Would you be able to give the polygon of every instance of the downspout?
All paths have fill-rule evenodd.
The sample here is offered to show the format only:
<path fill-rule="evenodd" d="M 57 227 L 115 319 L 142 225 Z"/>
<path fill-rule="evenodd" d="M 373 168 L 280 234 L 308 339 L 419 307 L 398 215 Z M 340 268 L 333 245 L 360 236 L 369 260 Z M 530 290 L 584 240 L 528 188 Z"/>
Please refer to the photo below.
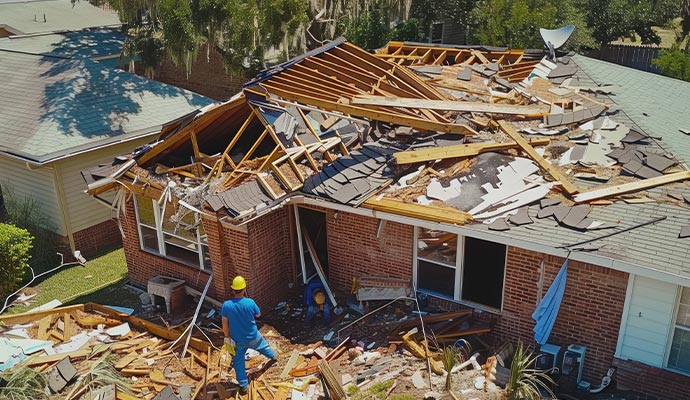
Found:
<path fill-rule="evenodd" d="M 66 201 L 60 169 L 57 165 L 50 165 L 52 166 L 43 165 L 38 168 L 32 167 L 30 162 L 26 161 L 27 168 L 32 171 L 40 169 L 48 169 L 52 171 L 54 183 L 56 187 L 57 200 L 60 208 L 62 221 L 70 246 L 71 253 L 73 254 L 76 249 L 73 232 L 67 209 L 67 201 Z"/>

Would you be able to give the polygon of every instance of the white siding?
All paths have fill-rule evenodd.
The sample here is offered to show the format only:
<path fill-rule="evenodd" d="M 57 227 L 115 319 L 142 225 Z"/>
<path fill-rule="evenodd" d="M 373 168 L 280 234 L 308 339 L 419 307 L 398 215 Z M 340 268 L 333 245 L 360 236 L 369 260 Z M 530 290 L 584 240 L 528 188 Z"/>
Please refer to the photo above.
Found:
<path fill-rule="evenodd" d="M 83 192 L 88 188 L 82 176 L 81 171 L 98 165 L 112 162 L 115 156 L 128 153 L 137 147 L 149 142 L 152 138 L 145 138 L 89 152 L 71 157 L 56 163 L 62 175 L 62 183 L 72 231 L 77 232 L 111 219 L 111 213 L 110 209 Z M 111 196 L 105 194 L 100 197 L 110 200 Z"/>
<path fill-rule="evenodd" d="M 677 298 L 677 285 L 667 283 L 652 279 L 636 276 L 634 282 L 629 302 L 628 311 L 622 338 L 620 357 L 637 361 L 656 367 L 664 367 L 667 343 L 675 309 L 675 305 Z"/>
<path fill-rule="evenodd" d="M 54 182 L 54 176 L 51 170 L 43 169 L 31 170 L 27 167 L 25 162 L 2 156 L 0 156 L 0 185 L 4 190 L 11 190 L 17 197 L 30 197 L 39 203 L 42 210 L 49 219 L 52 225 L 51 229 L 64 236 L 66 235 Z"/>

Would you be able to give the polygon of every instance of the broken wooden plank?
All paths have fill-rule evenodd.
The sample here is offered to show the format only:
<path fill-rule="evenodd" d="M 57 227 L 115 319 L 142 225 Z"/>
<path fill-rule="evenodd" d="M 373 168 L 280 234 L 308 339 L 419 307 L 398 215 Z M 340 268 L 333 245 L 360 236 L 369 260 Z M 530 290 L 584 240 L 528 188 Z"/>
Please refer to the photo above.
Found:
<path fill-rule="evenodd" d="M 475 156 L 480 153 L 513 148 L 520 145 L 515 142 L 510 142 L 506 143 L 475 143 L 437 147 L 425 149 L 397 152 L 393 154 L 397 164 L 406 164 L 430 161 L 441 159 L 467 157 Z M 535 146 L 548 145 L 551 140 L 544 138 L 529 140 L 529 144 Z"/>
<path fill-rule="evenodd" d="M 295 367 L 297 360 L 299 356 L 299 352 L 297 350 L 293 350 L 293 351 L 288 362 L 283 370 L 280 375 L 280 379 L 282 380 L 286 380 L 287 379 L 289 375 L 289 371 L 293 369 Z"/>
<path fill-rule="evenodd" d="M 0 323 L 3 323 L 7 325 L 24 324 L 34 322 L 41 319 L 45 316 L 70 312 L 78 310 L 83 311 L 85 306 L 82 304 L 62 307 L 48 310 L 29 312 L 12 315 L 4 315 L 0 316 Z"/>
<path fill-rule="evenodd" d="M 325 383 L 328 388 L 328 393 L 330 397 L 334 400 L 341 400 L 346 398 L 346 395 L 339 381 L 336 377 L 327 360 L 321 360 L 318 365 L 319 372 L 324 379 Z"/>
<path fill-rule="evenodd" d="M 71 314 L 67 312 L 65 313 L 64 314 L 64 322 L 63 333 L 64 341 L 69 341 L 71 338 Z"/>
<path fill-rule="evenodd" d="M 444 208 L 413 203 L 406 203 L 398 200 L 386 198 L 378 198 L 374 196 L 368 199 L 363 203 L 363 207 L 379 211 L 437 222 L 441 222 L 462 225 L 472 220 L 472 216 L 466 212 L 450 207 Z"/>
<path fill-rule="evenodd" d="M 641 180 L 623 184 L 587 191 L 574 196 L 574 200 L 578 203 L 586 202 L 612 196 L 643 190 L 669 183 L 690 179 L 690 171 L 684 171 L 647 179 Z"/>
<path fill-rule="evenodd" d="M 549 162 L 538 153 L 534 149 L 514 128 L 505 121 L 500 120 L 498 123 L 502 130 L 514 140 L 520 147 L 526 153 L 555 179 L 559 182 L 561 187 L 570 195 L 577 193 L 579 190 L 572 184 L 564 173 L 560 169 Z"/>
<path fill-rule="evenodd" d="M 38 340 L 44 340 L 44 341 L 48 339 L 49 335 L 48 331 L 50 327 L 52 318 L 52 315 L 47 315 L 39 320 L 39 324 L 38 328 L 37 337 Z"/>
<path fill-rule="evenodd" d="M 358 105 L 365 105 L 386 106 L 402 108 L 421 109 L 429 109 L 449 111 L 468 112 L 476 112 L 496 114 L 518 115 L 528 117 L 538 118 L 542 117 L 550 112 L 550 107 L 545 104 L 522 105 L 504 104 L 496 104 L 481 102 L 436 100 L 378 96 L 370 95 L 358 95 L 352 99 L 351 104 Z"/>

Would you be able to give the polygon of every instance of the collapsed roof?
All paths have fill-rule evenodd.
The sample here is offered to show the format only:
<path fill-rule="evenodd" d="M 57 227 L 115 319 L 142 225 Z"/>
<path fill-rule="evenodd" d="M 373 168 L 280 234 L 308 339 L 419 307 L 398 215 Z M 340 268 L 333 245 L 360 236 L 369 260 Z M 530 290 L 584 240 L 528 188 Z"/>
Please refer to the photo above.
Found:
<path fill-rule="evenodd" d="M 206 210 L 238 224 L 285 203 L 285 199 L 297 195 L 436 222 L 466 226 L 481 237 L 516 238 L 546 246 L 580 250 L 650 268 L 667 275 L 690 278 L 690 271 L 682 265 L 690 247 L 681 245 L 690 231 L 690 190 L 684 181 L 690 178 L 684 161 L 660 144 L 661 136 L 678 134 L 645 130 L 615 103 L 624 87 L 593 82 L 584 67 L 590 62 L 580 55 L 548 60 L 541 53 L 497 48 L 449 47 L 393 42 L 373 55 L 341 39 L 261 73 L 230 100 L 166 125 L 158 141 L 117 159 L 114 164 L 84 171 L 91 195 L 120 187 L 155 199 L 171 192 L 187 212 Z M 646 73 L 648 80 L 661 78 Z"/>

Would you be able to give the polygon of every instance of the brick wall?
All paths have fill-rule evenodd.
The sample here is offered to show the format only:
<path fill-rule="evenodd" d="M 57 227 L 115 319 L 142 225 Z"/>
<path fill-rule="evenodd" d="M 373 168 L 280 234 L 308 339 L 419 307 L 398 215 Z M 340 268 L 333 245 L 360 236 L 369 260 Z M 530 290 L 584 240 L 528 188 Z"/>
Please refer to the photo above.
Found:
<path fill-rule="evenodd" d="M 644 364 L 637 362 L 618 359 L 614 359 L 614 365 L 618 368 L 614 377 L 618 387 L 624 387 L 645 393 L 649 393 L 657 399 L 670 400 L 684 400 L 688 398 L 688 390 L 690 387 L 690 377 L 674 372 L 648 366 Z"/>
<path fill-rule="evenodd" d="M 627 286 L 628 274 L 598 266 L 571 261 L 569 264 L 566 288 L 558 316 L 548 342 L 564 346 L 575 343 L 586 346 L 585 365 L 582 378 L 593 383 L 598 382 L 613 362 Z M 541 260 L 545 260 L 545 271 L 543 283 L 544 295 L 558 272 L 564 260 L 558 257 L 549 256 L 509 246 L 503 310 L 493 332 L 498 339 L 507 340 L 521 339 L 527 344 L 534 344 L 533 333 L 534 321 L 530 318 L 537 301 L 537 286 L 539 278 Z"/>
<path fill-rule="evenodd" d="M 288 283 L 292 281 L 292 272 L 289 223 L 289 214 L 290 208 L 284 207 L 261 217 L 248 224 L 248 239 L 249 258 L 251 262 L 251 270 L 248 274 L 249 293 L 264 311 L 271 309 L 279 302 L 287 300 Z"/>
<path fill-rule="evenodd" d="M 85 257 L 95 256 L 116 248 L 122 246 L 122 238 L 116 220 L 109 220 L 77 232 L 73 234 L 75 245 L 75 249 L 80 250 Z"/>
<path fill-rule="evenodd" d="M 380 238 L 376 237 L 379 220 L 340 211 L 336 213 L 332 210 L 328 210 L 327 217 L 328 250 L 329 264 L 329 284 L 333 290 L 343 293 L 348 293 L 351 288 L 353 278 L 362 275 L 389 276 L 407 279 L 412 279 L 413 235 L 413 226 L 387 221 L 383 229 Z"/>
<path fill-rule="evenodd" d="M 168 59 L 163 62 L 156 71 L 155 80 L 192 91 L 217 100 L 224 100 L 229 98 L 240 91 L 243 84 L 248 81 L 247 77 L 241 74 L 226 72 L 223 62 L 222 55 L 217 50 L 212 49 L 208 58 L 206 46 L 203 46 L 200 50 L 197 58 L 193 63 L 189 74 L 187 74 L 186 68 L 182 65 L 176 66 Z M 144 70 L 140 67 L 137 72 Z"/>

